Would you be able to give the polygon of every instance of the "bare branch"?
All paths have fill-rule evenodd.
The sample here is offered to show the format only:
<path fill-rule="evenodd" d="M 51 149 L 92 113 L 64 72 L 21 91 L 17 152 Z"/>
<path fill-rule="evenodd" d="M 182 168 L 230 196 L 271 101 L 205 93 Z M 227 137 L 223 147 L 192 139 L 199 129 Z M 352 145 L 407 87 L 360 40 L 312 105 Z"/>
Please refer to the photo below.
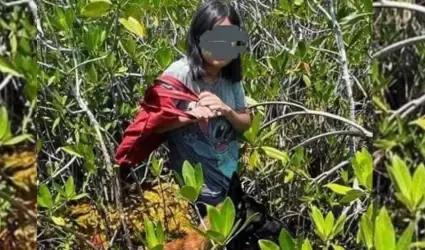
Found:
<path fill-rule="evenodd" d="M 100 60 L 107 58 L 107 55 L 106 55 L 96 58 L 88 60 L 85 61 L 81 63 L 76 65 L 71 69 L 66 73 L 69 74 L 73 71 L 79 67 L 88 63 Z"/>
<path fill-rule="evenodd" d="M 325 133 L 312 137 L 293 147 L 288 151 L 292 151 L 302 146 L 308 145 L 309 144 L 321 138 L 329 136 L 338 135 L 344 135 L 361 136 L 362 134 L 362 133 L 358 131 L 342 130 L 338 131 L 333 131 Z"/>
<path fill-rule="evenodd" d="M 318 184 L 325 180 L 326 178 L 343 167 L 349 164 L 351 162 L 347 161 L 343 161 L 336 166 L 329 170 L 325 172 L 324 172 L 313 179 L 312 180 L 313 183 L 317 183 Z"/>
<path fill-rule="evenodd" d="M 7 7 L 10 7 L 14 6 L 28 3 L 31 0 L 20 0 L 12 2 L 6 2 L 2 0 L 0 0 L 0 4 Z"/>
<path fill-rule="evenodd" d="M 284 101 L 271 101 L 269 102 L 264 102 L 255 104 L 248 107 L 250 109 L 251 109 L 258 106 L 275 105 L 284 105 L 293 106 L 301 109 L 306 111 L 309 110 L 305 107 L 301 105 L 295 103 Z"/>
<path fill-rule="evenodd" d="M 9 83 L 12 78 L 12 74 L 11 76 L 10 74 L 6 76 L 0 84 L 0 91 Z"/>
<path fill-rule="evenodd" d="M 350 109 L 350 120 L 355 122 L 355 107 L 352 88 L 352 83 L 348 67 L 348 60 L 345 48 L 342 32 L 341 28 L 336 18 L 333 0 L 329 0 L 329 12 L 331 16 L 333 26 L 338 49 L 339 51 L 340 59 L 342 74 L 342 79 L 344 80 L 348 98 Z M 351 151 L 353 155 L 356 150 L 356 143 L 355 138 L 352 138 Z"/>
<path fill-rule="evenodd" d="M 78 67 L 88 62 L 88 61 L 78 64 L 76 58 L 75 53 L 73 53 L 74 66 L 72 70 L 75 70 L 75 97 L 80 108 L 85 111 L 90 121 L 96 132 L 97 138 L 100 144 L 101 150 L 107 170 L 112 175 L 113 170 L 113 165 L 111 161 L 111 156 L 110 156 L 101 132 L 100 125 L 97 121 L 93 114 L 87 106 L 85 102 L 82 98 L 80 93 L 80 89 L 81 79 L 79 80 Z M 134 249 L 129 235 L 129 231 L 126 223 L 125 222 L 123 210 L 121 200 L 121 191 L 119 179 L 117 174 L 115 174 L 116 193 L 117 192 L 115 201 L 119 212 L 121 224 L 124 230 L 124 236 L 126 240 L 128 249 Z M 89 60 L 89 61 L 100 60 L 102 57 L 90 60 Z"/>
<path fill-rule="evenodd" d="M 420 12 L 425 14 L 425 7 L 417 4 L 415 4 L 404 2 L 389 1 L 385 0 L 380 0 L 382 1 L 375 2 L 373 3 L 373 7 L 378 8 L 397 8 Z"/>
<path fill-rule="evenodd" d="M 360 131 L 361 131 L 364 136 L 368 137 L 372 137 L 373 133 L 367 130 L 358 124 L 343 117 L 329 113 L 321 111 L 318 111 L 308 110 L 306 111 L 299 111 L 286 114 L 278 117 L 266 123 L 260 128 L 260 132 L 266 127 L 272 124 L 273 123 L 288 117 L 298 115 L 312 115 L 323 116 L 341 121 L 350 125 L 356 128 Z"/>
<path fill-rule="evenodd" d="M 389 118 L 390 121 L 394 119 L 397 116 L 401 114 L 401 117 L 404 118 L 408 115 L 415 109 L 421 105 L 425 103 L 425 95 L 422 95 L 422 96 L 405 104 L 392 114 Z"/>
<path fill-rule="evenodd" d="M 407 46 L 415 44 L 421 42 L 425 42 L 425 35 L 421 35 L 423 36 L 419 36 L 415 37 L 406 39 L 395 43 L 384 48 L 372 55 L 373 58 L 378 58 L 393 51 L 401 48 Z"/>

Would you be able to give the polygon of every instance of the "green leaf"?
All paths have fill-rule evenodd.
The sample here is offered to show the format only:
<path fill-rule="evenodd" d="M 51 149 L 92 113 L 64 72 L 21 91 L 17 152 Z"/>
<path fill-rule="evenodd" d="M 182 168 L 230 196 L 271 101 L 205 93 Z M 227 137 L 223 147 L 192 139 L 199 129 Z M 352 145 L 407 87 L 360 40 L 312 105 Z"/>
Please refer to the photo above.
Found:
<path fill-rule="evenodd" d="M 289 157 L 287 153 L 279 150 L 275 148 L 267 146 L 262 146 L 261 148 L 265 153 L 267 156 L 276 159 L 281 160 L 284 165 L 289 159 Z"/>
<path fill-rule="evenodd" d="M 227 196 L 220 210 L 220 215 L 221 223 L 220 223 L 223 227 L 221 231 L 225 238 L 227 238 L 232 229 L 235 219 L 235 209 L 232 200 L 228 197 Z"/>
<path fill-rule="evenodd" d="M 279 244 L 281 249 L 284 250 L 295 250 L 295 244 L 293 239 L 289 233 L 286 229 L 282 228 L 282 229 L 279 235 Z"/>
<path fill-rule="evenodd" d="M 248 165 L 248 169 L 254 169 L 257 164 L 259 160 L 259 154 L 257 150 L 254 150 L 251 154 L 249 158 Z"/>
<path fill-rule="evenodd" d="M 381 208 L 380 212 L 376 219 L 374 242 L 376 249 L 377 250 L 394 250 L 395 248 L 395 234 L 393 225 L 391 221 L 391 219 L 385 207 L 384 207 L 382 208 Z"/>
<path fill-rule="evenodd" d="M 191 186 L 185 186 L 180 189 L 180 193 L 184 198 L 193 202 L 195 202 L 197 198 L 197 193 L 195 188 Z"/>
<path fill-rule="evenodd" d="M 253 118 L 250 128 L 248 130 L 244 132 L 244 136 L 250 144 L 254 144 L 254 142 L 255 142 L 259 132 L 261 124 L 261 120 L 262 116 L 261 113 L 257 113 Z"/>
<path fill-rule="evenodd" d="M 10 74 L 10 75 L 19 77 L 22 76 L 15 68 L 13 65 L 4 58 L 2 57 L 0 57 L 0 72 L 2 72 L 6 74 Z"/>
<path fill-rule="evenodd" d="M 40 206 L 51 209 L 53 206 L 53 202 L 51 194 L 47 186 L 43 183 L 42 183 L 39 188 L 39 194 L 37 197 L 37 201 Z"/>
<path fill-rule="evenodd" d="M 6 146 L 11 146 L 16 145 L 24 141 L 28 140 L 32 138 L 32 135 L 28 134 L 26 134 L 22 135 L 13 137 L 5 142 L 2 144 Z"/>
<path fill-rule="evenodd" d="M 320 235 L 318 236 L 325 238 L 325 221 L 322 214 L 318 208 L 314 206 L 312 206 L 312 207 L 310 215 Z"/>
<path fill-rule="evenodd" d="M 407 198 L 411 197 L 410 196 L 411 182 L 411 178 L 410 174 L 409 169 L 405 163 L 402 159 L 396 155 L 391 159 L 392 165 L 391 163 L 391 167 L 388 168 L 388 171 L 395 182 L 395 186 L 397 190 Z"/>
<path fill-rule="evenodd" d="M 149 248 L 152 248 L 158 244 L 155 233 L 155 231 L 153 223 L 151 220 L 149 220 L 147 216 L 144 216 L 145 227 L 146 235 L 146 239 Z"/>
<path fill-rule="evenodd" d="M 425 129 L 425 118 L 420 118 L 410 123 L 411 124 L 417 125 L 423 129 L 424 131 Z"/>
<path fill-rule="evenodd" d="M 300 250 L 313 250 L 310 242 L 309 239 L 305 239 L 302 245 L 302 249 Z"/>
<path fill-rule="evenodd" d="M 169 48 L 165 48 L 159 48 L 156 53 L 155 56 L 155 57 L 162 68 L 169 66 L 173 59 L 173 53 L 171 49 Z"/>
<path fill-rule="evenodd" d="M 301 6 L 303 4 L 304 0 L 294 0 L 294 5 Z"/>
<path fill-rule="evenodd" d="M 332 244 L 333 249 L 336 250 L 345 250 L 344 247 L 337 245 Z"/>
<path fill-rule="evenodd" d="M 67 181 L 66 184 L 65 190 L 66 194 L 66 196 L 67 198 L 71 198 L 75 193 L 75 189 L 73 176 L 70 176 Z"/>
<path fill-rule="evenodd" d="M 84 197 L 88 197 L 88 194 L 86 193 L 81 193 L 83 194 L 79 194 L 72 197 L 71 200 L 78 200 Z"/>
<path fill-rule="evenodd" d="M 366 193 L 360 190 L 354 189 L 350 191 L 340 200 L 340 203 L 344 204 L 349 203 L 354 200 L 363 196 L 367 194 Z"/>
<path fill-rule="evenodd" d="M 112 4 L 109 0 L 96 0 L 94 1 L 93 1 L 84 6 L 82 10 L 81 9 L 81 14 L 86 17 L 100 17 L 104 15 L 109 12 L 110 8 Z"/>
<path fill-rule="evenodd" d="M 288 0 L 280 0 L 280 6 L 282 9 L 282 10 L 286 11 L 290 11 L 291 9 L 290 4 Z"/>
<path fill-rule="evenodd" d="M 153 175 L 157 177 L 160 176 L 161 172 L 162 172 L 163 164 L 163 159 L 158 160 L 156 156 L 152 157 L 152 171 Z"/>
<path fill-rule="evenodd" d="M 65 226 L 66 223 L 65 222 L 63 218 L 61 217 L 59 217 L 51 216 L 51 218 L 55 224 L 59 225 L 60 226 Z"/>
<path fill-rule="evenodd" d="M 338 194 L 346 195 L 349 192 L 355 189 L 353 189 L 353 188 L 337 184 L 333 183 L 331 183 L 324 186 L 327 187 L 330 189 L 334 192 Z"/>
<path fill-rule="evenodd" d="M 359 235 L 368 249 L 371 249 L 373 246 L 373 226 L 372 222 L 369 218 L 368 214 L 367 213 L 362 215 L 361 220 L 359 232 Z"/>
<path fill-rule="evenodd" d="M 421 165 L 417 167 L 414 173 L 412 183 L 410 195 L 411 199 L 414 203 L 416 208 L 419 204 L 420 204 L 425 194 L 425 190 L 424 186 L 425 182 L 425 168 L 423 164 L 421 164 Z"/>
<path fill-rule="evenodd" d="M 279 246 L 277 245 L 273 242 L 269 240 L 267 240 L 261 239 L 263 240 L 259 240 L 259 243 L 258 241 L 261 250 L 280 250 Z"/>
<path fill-rule="evenodd" d="M 414 222 L 411 222 L 407 228 L 405 230 L 402 235 L 399 239 L 396 246 L 396 250 L 403 250 L 408 249 L 409 246 L 412 240 L 413 235 L 415 230 L 415 226 Z"/>
<path fill-rule="evenodd" d="M 208 230 L 206 233 L 208 237 L 212 239 L 217 243 L 221 244 L 222 245 L 224 243 L 225 237 L 219 232 L 212 230 Z"/>
<path fill-rule="evenodd" d="M 326 217 L 325 222 L 325 232 L 326 238 L 330 239 L 328 238 L 331 236 L 334 225 L 334 216 L 332 212 L 329 212 Z"/>
<path fill-rule="evenodd" d="M 213 231 L 221 232 L 223 228 L 223 226 L 221 223 L 220 213 L 219 213 L 218 209 L 213 206 L 209 205 L 207 205 L 207 211 L 209 222 Z"/>
<path fill-rule="evenodd" d="M 196 186 L 195 185 L 198 194 L 200 194 L 202 190 L 202 187 L 204 183 L 204 178 L 202 165 L 200 163 L 196 165 L 194 171 L 194 175 Z"/>
<path fill-rule="evenodd" d="M 373 158 L 365 148 L 361 148 L 363 149 L 359 152 L 357 152 L 351 163 L 356 176 L 359 181 L 359 183 L 366 187 L 370 190 L 374 189 L 373 188 L 372 178 L 371 178 L 373 171 Z"/>
<path fill-rule="evenodd" d="M 130 16 L 128 19 L 120 18 L 119 20 L 122 25 L 128 30 L 133 33 L 137 35 L 141 38 L 144 38 L 147 34 L 146 28 L 145 28 L 143 24 L 142 24 L 134 18 Z"/>
<path fill-rule="evenodd" d="M 196 182 L 194 169 L 192 165 L 186 160 L 187 161 L 184 161 L 182 170 L 183 178 L 185 182 L 186 185 L 196 188 Z"/>
<path fill-rule="evenodd" d="M 8 113 L 5 107 L 3 105 L 0 109 L 0 142 L 6 139 L 10 138 L 11 134 L 9 121 L 8 117 Z"/>
<path fill-rule="evenodd" d="M 163 250 L 164 246 L 163 244 L 159 244 L 155 246 L 150 250 Z"/>
<path fill-rule="evenodd" d="M 69 154 L 80 158 L 85 158 L 74 148 L 76 147 L 68 146 L 70 145 L 62 147 L 60 148 Z"/>
<path fill-rule="evenodd" d="M 163 244 L 165 239 L 165 235 L 163 226 L 161 222 L 158 222 L 156 226 L 156 237 L 159 244 Z"/>
<path fill-rule="evenodd" d="M 58 193 L 64 197 L 66 197 L 66 194 L 64 190 L 58 183 L 54 182 L 53 185 L 55 189 Z"/>
<path fill-rule="evenodd" d="M 302 78 L 307 87 L 310 87 L 311 83 L 311 82 L 310 78 L 306 75 L 303 75 Z"/>
<path fill-rule="evenodd" d="M 285 184 L 291 181 L 295 175 L 293 171 L 289 170 L 286 170 L 284 171 L 288 174 L 286 176 L 285 174 L 284 181 Z"/>

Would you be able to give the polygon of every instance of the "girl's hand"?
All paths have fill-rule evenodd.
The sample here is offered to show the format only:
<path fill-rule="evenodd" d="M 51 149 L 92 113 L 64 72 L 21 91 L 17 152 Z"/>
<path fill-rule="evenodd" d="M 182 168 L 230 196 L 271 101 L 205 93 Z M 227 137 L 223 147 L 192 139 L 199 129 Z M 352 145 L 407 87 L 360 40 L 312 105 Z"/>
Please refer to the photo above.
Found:
<path fill-rule="evenodd" d="M 213 94 L 209 92 L 201 92 L 199 96 L 200 99 L 198 103 L 199 105 L 208 107 L 208 108 L 214 112 L 219 116 L 222 115 L 226 115 L 231 112 L 231 108 L 223 102 L 220 98 Z"/>
<path fill-rule="evenodd" d="M 203 119 L 207 121 L 208 121 L 208 119 L 215 117 L 215 116 L 214 112 L 209 109 L 208 107 L 200 106 L 196 106 L 196 107 L 192 109 L 189 113 L 195 116 L 198 120 L 202 120 Z"/>

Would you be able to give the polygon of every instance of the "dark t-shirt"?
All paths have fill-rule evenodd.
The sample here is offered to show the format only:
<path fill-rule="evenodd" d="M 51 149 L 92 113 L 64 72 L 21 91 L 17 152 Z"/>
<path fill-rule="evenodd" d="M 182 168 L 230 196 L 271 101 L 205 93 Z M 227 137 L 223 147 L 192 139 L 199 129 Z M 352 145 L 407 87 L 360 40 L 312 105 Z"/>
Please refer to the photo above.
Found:
<path fill-rule="evenodd" d="M 236 136 L 236 131 L 228 120 L 224 116 L 210 119 L 208 123 L 202 122 L 187 125 L 167 133 L 167 138 L 168 146 L 170 151 L 169 156 L 171 168 L 175 170 L 181 175 L 182 171 L 183 162 L 187 160 L 194 165 L 201 163 L 203 168 L 204 176 L 204 185 L 201 196 L 211 199 L 219 199 L 227 190 L 232 173 L 237 169 L 239 153 L 239 147 Z M 208 91 L 216 95 L 231 108 L 237 111 L 241 111 L 245 109 L 246 105 L 244 90 L 240 82 L 232 83 L 222 77 L 214 84 L 208 83 L 204 81 L 193 81 L 190 75 L 189 65 L 186 57 L 183 58 L 174 62 L 165 70 L 163 74 L 173 75 L 196 93 Z M 178 107 L 182 109 L 187 109 L 188 102 L 179 102 Z"/>

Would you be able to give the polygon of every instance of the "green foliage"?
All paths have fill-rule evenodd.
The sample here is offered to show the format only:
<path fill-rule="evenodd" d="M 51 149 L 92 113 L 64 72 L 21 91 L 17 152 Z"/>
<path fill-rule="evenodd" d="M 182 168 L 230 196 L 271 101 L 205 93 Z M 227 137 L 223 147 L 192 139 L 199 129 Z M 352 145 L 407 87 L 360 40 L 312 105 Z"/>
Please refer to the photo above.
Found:
<path fill-rule="evenodd" d="M 418 209 L 425 209 L 425 190 L 423 187 L 425 180 L 425 166 L 422 164 L 416 167 L 416 169 L 412 177 L 406 164 L 406 163 L 396 155 L 394 155 L 392 159 L 392 163 L 391 167 L 388 167 L 388 171 L 395 186 L 397 190 L 396 196 L 398 200 L 404 204 L 411 212 L 414 215 Z"/>
<path fill-rule="evenodd" d="M 236 211 L 233 203 L 230 197 L 226 197 L 226 199 L 217 207 L 212 206 L 207 203 L 207 215 L 211 228 L 204 231 L 195 226 L 192 226 L 193 229 L 203 236 L 213 241 L 218 246 L 225 246 L 237 235 L 245 228 L 249 225 L 249 224 L 259 213 L 255 213 L 250 215 L 245 220 L 243 225 L 241 225 L 241 218 L 235 222 L 236 216 Z"/>
<path fill-rule="evenodd" d="M 163 226 L 161 223 L 154 223 L 149 219 L 148 219 L 145 215 L 144 220 L 146 231 L 146 238 L 144 239 L 145 247 L 146 245 L 149 250 L 161 250 L 164 248 L 165 238 L 165 234 Z"/>
<path fill-rule="evenodd" d="M 322 214 L 318 208 L 312 205 L 310 216 L 315 226 L 315 233 L 320 237 L 323 242 L 327 243 L 339 234 L 344 228 L 345 223 L 347 217 L 345 213 L 340 216 L 336 222 L 333 214 L 334 213 L 330 212 L 326 215 L 325 219 Z"/>
<path fill-rule="evenodd" d="M 180 193 L 181 196 L 191 202 L 195 202 L 202 191 L 202 188 L 204 183 L 204 179 L 203 172 L 201 164 L 196 164 L 195 168 L 187 161 L 185 161 L 182 168 L 183 180 L 177 172 L 173 172 L 179 181 L 181 186 Z M 184 179 L 184 184 L 183 182 Z"/>

